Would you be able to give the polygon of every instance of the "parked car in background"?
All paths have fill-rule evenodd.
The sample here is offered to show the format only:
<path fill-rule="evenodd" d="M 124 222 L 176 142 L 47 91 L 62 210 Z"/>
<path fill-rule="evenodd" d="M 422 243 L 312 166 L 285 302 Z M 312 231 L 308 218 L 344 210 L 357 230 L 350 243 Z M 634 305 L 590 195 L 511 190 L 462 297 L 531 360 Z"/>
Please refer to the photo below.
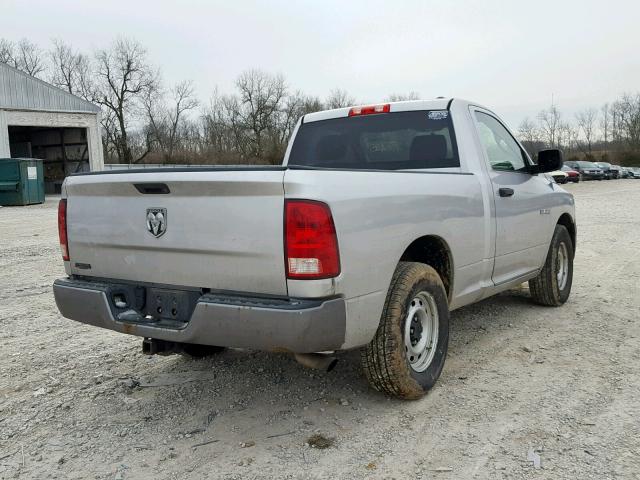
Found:
<path fill-rule="evenodd" d="M 621 167 L 617 165 L 611 165 L 610 170 L 615 176 L 615 178 L 622 178 L 621 175 Z"/>
<path fill-rule="evenodd" d="M 624 177 L 622 178 L 634 178 L 634 175 L 631 168 L 629 167 L 621 167 L 624 173 Z"/>
<path fill-rule="evenodd" d="M 617 166 L 619 170 L 619 178 L 628 178 L 629 176 L 628 172 L 626 168 L 621 166 Z"/>
<path fill-rule="evenodd" d="M 563 184 L 567 183 L 567 179 L 568 177 L 567 173 L 561 170 L 558 170 L 550 172 L 547 175 L 552 177 L 554 181 L 558 184 Z"/>
<path fill-rule="evenodd" d="M 609 180 L 614 178 L 618 178 L 617 175 L 617 171 L 611 169 L 612 164 L 605 162 L 597 162 L 596 165 L 600 168 L 602 169 L 604 175 L 604 179 Z"/>
<path fill-rule="evenodd" d="M 636 179 L 640 179 L 640 167 L 631 167 L 630 170 L 630 172 L 633 178 Z"/>
<path fill-rule="evenodd" d="M 580 173 L 565 164 L 561 169 L 561 171 L 565 172 L 567 175 L 566 181 L 569 182 L 578 183 L 580 180 Z"/>
<path fill-rule="evenodd" d="M 568 161 L 564 164 L 572 168 L 581 174 L 583 180 L 601 180 L 604 178 L 604 174 L 601 168 L 596 165 L 595 163 L 587 161 Z"/>

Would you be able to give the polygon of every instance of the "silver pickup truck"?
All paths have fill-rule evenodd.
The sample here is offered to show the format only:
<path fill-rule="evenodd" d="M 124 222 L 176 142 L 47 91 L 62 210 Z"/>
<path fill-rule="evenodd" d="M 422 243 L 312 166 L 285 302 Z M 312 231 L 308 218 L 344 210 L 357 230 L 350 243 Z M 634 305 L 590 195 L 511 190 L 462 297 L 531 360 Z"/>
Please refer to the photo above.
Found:
<path fill-rule="evenodd" d="M 305 115 L 297 125 L 281 166 L 224 167 L 111 171 L 74 175 L 66 179 L 59 207 L 59 234 L 67 277 L 53 283 L 58 310 L 69 319 L 142 337 L 145 353 L 186 353 L 200 356 L 233 347 L 292 352 L 301 363 L 330 369 L 335 351 L 359 348 L 365 375 L 375 389 L 403 398 L 418 398 L 434 385 L 445 363 L 449 332 L 449 312 L 528 281 L 534 302 L 557 307 L 566 301 L 571 290 L 576 231 L 573 197 L 544 174 L 562 167 L 561 151 L 543 150 L 534 162 L 495 113 L 475 103 L 457 99 L 438 99 L 344 108 Z"/>

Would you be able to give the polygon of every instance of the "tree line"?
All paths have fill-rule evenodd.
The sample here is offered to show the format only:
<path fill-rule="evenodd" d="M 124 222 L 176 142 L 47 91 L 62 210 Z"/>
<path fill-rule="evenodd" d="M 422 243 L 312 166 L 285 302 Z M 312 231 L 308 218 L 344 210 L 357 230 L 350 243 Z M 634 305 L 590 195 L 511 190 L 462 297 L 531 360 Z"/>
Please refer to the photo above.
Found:
<path fill-rule="evenodd" d="M 526 117 L 520 124 L 517 132 L 520 140 L 532 156 L 542 148 L 559 148 L 564 150 L 566 159 L 608 162 L 617 163 L 628 166 L 640 166 L 640 93 L 635 94 L 624 94 L 611 103 L 606 103 L 599 108 L 588 108 L 575 114 L 573 118 L 565 119 L 558 106 L 553 104 L 548 108 L 540 111 L 535 120 Z"/>
<path fill-rule="evenodd" d="M 60 40 L 54 40 L 47 50 L 26 39 L 15 42 L 0 38 L 0 61 L 101 106 L 102 139 L 106 163 L 277 164 L 281 162 L 288 140 L 299 117 L 307 113 L 329 108 L 338 108 L 355 104 L 357 100 L 343 89 L 336 88 L 324 99 L 292 88 L 282 76 L 254 69 L 243 72 L 236 79 L 233 92 L 224 94 L 216 90 L 206 104 L 197 98 L 192 81 L 186 80 L 167 87 L 158 68 L 150 63 L 145 47 L 135 39 L 119 38 L 107 47 L 89 53 L 80 51 Z M 534 155 L 541 148 L 563 148 L 569 158 L 581 158 L 599 161 L 616 161 L 623 164 L 640 164 L 640 94 L 625 94 L 598 109 L 590 108 L 578 113 L 571 119 L 565 119 L 556 104 L 542 111 L 535 119 L 525 118 L 516 132 L 524 146 Z M 405 94 L 391 94 L 384 100 L 393 101 L 419 99 L 416 91 Z"/>

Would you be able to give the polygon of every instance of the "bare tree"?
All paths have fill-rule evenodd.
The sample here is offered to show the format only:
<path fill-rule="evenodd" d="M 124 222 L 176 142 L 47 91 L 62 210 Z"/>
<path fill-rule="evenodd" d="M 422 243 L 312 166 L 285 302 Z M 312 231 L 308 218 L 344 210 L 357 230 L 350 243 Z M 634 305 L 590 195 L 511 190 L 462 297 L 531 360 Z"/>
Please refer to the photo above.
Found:
<path fill-rule="evenodd" d="M 531 157 L 531 158 L 535 158 L 537 152 L 543 148 L 544 144 L 541 140 L 541 134 L 540 130 L 534 121 L 527 117 L 521 122 L 518 128 L 518 135 L 519 139 Z"/>
<path fill-rule="evenodd" d="M 41 73 L 45 71 L 46 65 L 42 50 L 35 44 L 24 38 L 18 42 L 18 53 L 19 51 L 21 69 L 30 75 L 35 77 L 39 77 Z"/>
<path fill-rule="evenodd" d="M 274 141 L 272 155 L 273 160 L 281 160 L 290 137 L 299 119 L 306 114 L 322 110 L 323 106 L 319 98 L 306 95 L 299 91 L 285 97 L 281 110 L 274 125 L 275 129 L 273 133 Z"/>
<path fill-rule="evenodd" d="M 598 113 L 596 109 L 592 108 L 589 108 L 576 114 L 576 120 L 579 132 L 580 132 L 584 140 L 584 144 L 579 141 L 578 144 L 589 158 L 592 158 L 592 146 L 595 139 L 597 119 Z"/>
<path fill-rule="evenodd" d="M 75 55 L 71 47 L 59 39 L 53 39 L 53 49 L 49 53 L 54 66 L 53 71 L 50 79 L 50 83 L 64 89 L 73 94 L 74 90 L 74 75 L 76 62 Z"/>
<path fill-rule="evenodd" d="M 613 104 L 614 132 L 618 139 L 625 142 L 627 146 L 634 150 L 640 150 L 640 93 L 633 95 L 629 94 L 625 94 Z"/>
<path fill-rule="evenodd" d="M 34 43 L 23 37 L 17 44 L 5 39 L 0 40 L 0 62 L 5 63 L 30 75 L 38 78 L 46 69 L 46 63 L 41 49 Z"/>
<path fill-rule="evenodd" d="M 574 149 L 578 147 L 579 138 L 579 134 L 578 129 L 574 127 L 571 123 L 567 122 L 561 121 L 558 126 L 557 139 L 557 148 L 564 148 L 568 150 Z"/>
<path fill-rule="evenodd" d="M 163 92 L 155 88 L 147 88 L 143 97 L 143 104 L 147 114 L 149 124 L 147 129 L 159 146 L 165 162 L 172 160 L 180 142 L 180 133 L 186 113 L 198 107 L 198 102 L 195 97 L 193 86 L 191 81 L 184 81 L 171 88 L 172 104 L 169 108 L 165 105 Z"/>
<path fill-rule="evenodd" d="M 201 151 L 206 155 L 213 158 L 209 160 L 222 162 L 237 163 L 237 161 L 230 159 L 236 155 L 236 144 L 234 132 L 230 124 L 228 117 L 229 112 L 225 103 L 225 99 L 220 95 L 216 89 L 201 119 L 202 130 Z"/>
<path fill-rule="evenodd" d="M 536 124 L 528 117 L 526 117 L 519 126 L 518 130 L 519 136 L 521 140 L 533 143 L 539 140 L 540 134 L 539 130 Z"/>
<path fill-rule="evenodd" d="M 245 140 L 240 143 L 245 159 L 262 159 L 267 147 L 269 133 L 273 131 L 274 124 L 283 107 L 283 102 L 287 91 L 284 79 L 281 75 L 272 75 L 259 70 L 250 70 L 241 74 L 236 81 L 236 86 L 239 92 L 237 102 L 232 101 L 228 103 L 233 111 L 235 126 L 243 131 L 241 137 Z"/>
<path fill-rule="evenodd" d="M 551 148 L 559 147 L 559 136 L 561 124 L 561 114 L 555 105 L 551 105 L 549 109 L 542 110 L 539 114 L 538 117 L 540 123 L 540 127 L 543 139 L 547 144 Z"/>
<path fill-rule="evenodd" d="M 50 79 L 50 83 L 64 89 L 70 93 L 78 95 L 90 100 L 93 95 L 92 89 L 89 87 L 91 75 L 90 74 L 90 62 L 87 56 L 73 50 L 71 46 L 58 39 L 53 40 L 53 47 L 49 53 L 52 63 L 53 70 Z"/>
<path fill-rule="evenodd" d="M 337 88 L 331 91 L 328 97 L 325 102 L 326 108 L 331 109 L 341 108 L 350 106 L 356 103 L 354 97 L 350 96 L 347 91 Z"/>
<path fill-rule="evenodd" d="M 406 94 L 398 93 L 393 93 L 388 96 L 386 100 L 387 101 L 392 102 L 405 101 L 414 100 L 418 100 L 420 99 L 420 95 L 416 92 L 412 91 Z"/>
<path fill-rule="evenodd" d="M 14 67 L 17 68 L 16 58 L 15 51 L 15 46 L 12 42 L 4 38 L 0 40 L 0 62 L 1 62 Z"/>
<path fill-rule="evenodd" d="M 249 113 L 250 106 L 248 102 L 249 96 L 254 98 L 265 95 L 249 94 L 220 96 L 216 91 L 200 120 L 201 130 L 201 150 L 207 158 L 203 160 L 207 162 L 245 163 L 249 162 L 270 163 L 280 163 L 290 137 L 299 118 L 305 114 L 324 109 L 321 101 L 316 97 L 308 96 L 299 91 L 279 96 L 280 89 L 277 87 L 273 100 L 279 98 L 276 109 L 271 109 L 270 118 L 262 123 L 268 128 L 255 132 Z M 260 133 L 260 145 L 261 157 L 257 156 L 257 133 Z M 267 92 L 269 88 L 262 91 Z"/>
<path fill-rule="evenodd" d="M 179 143 L 179 129 L 182 125 L 185 115 L 190 111 L 195 109 L 199 103 L 195 96 L 193 84 L 191 81 L 183 81 L 172 88 L 173 105 L 168 114 L 169 134 L 168 136 L 167 155 L 171 159 Z"/>
<path fill-rule="evenodd" d="M 138 145 L 143 145 L 141 151 L 134 157 L 134 149 L 129 137 L 129 129 L 132 121 L 135 117 L 142 98 L 148 90 L 156 88 L 157 82 L 157 75 L 147 62 L 145 49 L 138 42 L 125 39 L 118 39 L 109 50 L 100 50 L 96 52 L 96 75 L 98 80 L 95 100 L 114 115 L 116 124 L 115 141 L 115 148 L 120 161 L 124 163 L 139 163 L 150 151 L 149 142 L 139 142 Z"/>
<path fill-rule="evenodd" d="M 611 128 L 611 113 L 609 104 L 605 103 L 601 108 L 600 123 L 600 127 L 602 135 L 604 146 L 604 152 L 605 160 L 608 155 L 607 151 L 608 149 L 608 144 L 610 136 Z"/>
<path fill-rule="evenodd" d="M 117 122 L 113 111 L 109 110 L 105 110 L 101 116 L 101 121 L 102 133 L 101 137 L 102 141 L 104 156 L 105 158 L 109 159 L 118 157 L 118 153 L 116 147 L 118 145 Z"/>

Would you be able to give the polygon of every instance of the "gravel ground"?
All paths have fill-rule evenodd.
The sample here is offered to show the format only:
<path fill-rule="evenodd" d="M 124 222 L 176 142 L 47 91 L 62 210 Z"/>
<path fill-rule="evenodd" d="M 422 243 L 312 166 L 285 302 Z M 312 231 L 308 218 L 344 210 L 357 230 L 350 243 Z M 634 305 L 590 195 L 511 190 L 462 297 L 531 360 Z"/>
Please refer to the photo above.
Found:
<path fill-rule="evenodd" d="M 576 197 L 579 235 L 572 296 L 560 309 L 533 306 L 524 287 L 452 313 L 450 354 L 439 384 L 422 401 L 406 402 L 389 399 L 369 389 L 360 372 L 357 352 L 343 354 L 337 368 L 328 375 L 304 369 L 286 355 L 231 350 L 215 358 L 196 360 L 179 357 L 144 357 L 140 352 L 140 339 L 90 327 L 62 318 L 56 310 L 50 284 L 64 274 L 57 244 L 55 198 L 40 206 L 0 209 L 0 478 L 196 478 L 439 478 L 550 478 L 640 478 L 640 182 L 622 180 L 569 185 Z M 313 448 L 305 444 L 314 433 L 327 437 L 328 448 Z"/>

